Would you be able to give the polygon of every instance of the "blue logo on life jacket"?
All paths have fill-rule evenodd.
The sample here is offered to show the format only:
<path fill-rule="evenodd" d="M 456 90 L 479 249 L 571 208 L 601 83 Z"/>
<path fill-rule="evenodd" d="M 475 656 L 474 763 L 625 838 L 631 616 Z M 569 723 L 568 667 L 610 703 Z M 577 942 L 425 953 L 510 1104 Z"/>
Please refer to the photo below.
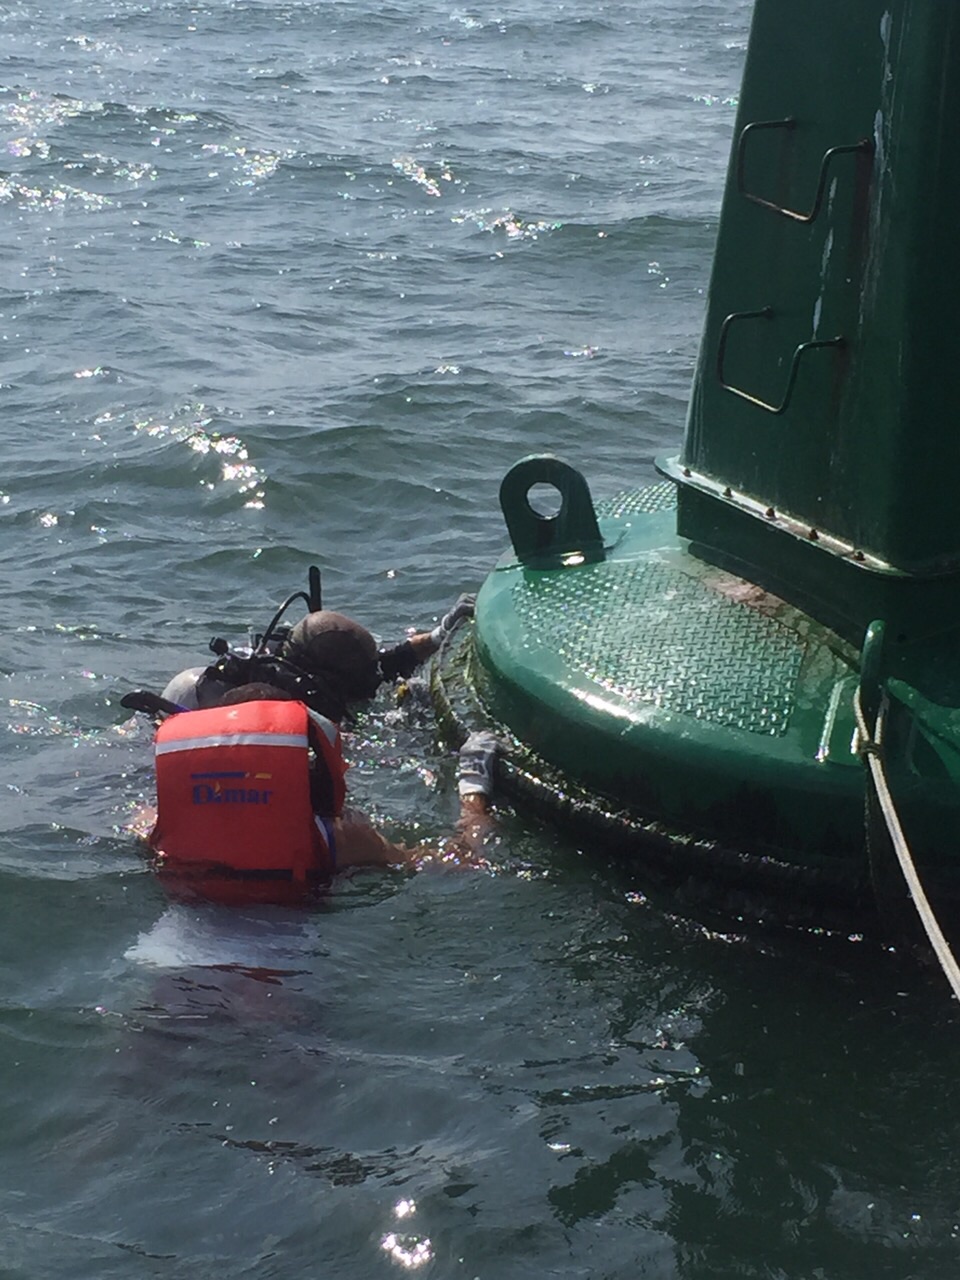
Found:
<path fill-rule="evenodd" d="M 249 775 L 244 772 L 231 772 L 227 773 L 199 773 L 191 774 L 191 779 L 195 781 L 192 790 L 192 801 L 193 805 L 218 804 L 241 805 L 264 805 L 270 803 L 274 790 L 242 785 Z M 229 782 L 234 785 L 220 785 L 224 782 Z"/>

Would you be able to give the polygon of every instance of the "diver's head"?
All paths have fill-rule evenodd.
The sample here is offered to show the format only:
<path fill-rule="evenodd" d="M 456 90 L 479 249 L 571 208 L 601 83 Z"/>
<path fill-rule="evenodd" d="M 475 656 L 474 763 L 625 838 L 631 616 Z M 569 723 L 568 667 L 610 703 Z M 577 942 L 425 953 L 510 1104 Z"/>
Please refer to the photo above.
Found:
<path fill-rule="evenodd" d="M 337 612 L 322 610 L 309 613 L 294 626 L 283 647 L 282 656 L 308 674 L 339 685 L 347 701 L 367 699 L 374 695 L 381 682 L 377 644 L 370 632 L 351 619 Z"/>

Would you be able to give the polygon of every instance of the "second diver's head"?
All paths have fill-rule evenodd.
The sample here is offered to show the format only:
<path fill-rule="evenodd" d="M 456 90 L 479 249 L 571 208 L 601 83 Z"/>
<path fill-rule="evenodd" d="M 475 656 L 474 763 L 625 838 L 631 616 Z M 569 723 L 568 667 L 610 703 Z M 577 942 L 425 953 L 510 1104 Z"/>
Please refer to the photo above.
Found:
<path fill-rule="evenodd" d="M 294 626 L 282 649 L 282 656 L 308 674 L 341 688 L 347 702 L 372 698 L 381 682 L 378 647 L 373 635 L 359 624 L 345 615 L 329 610 L 310 612 Z"/>

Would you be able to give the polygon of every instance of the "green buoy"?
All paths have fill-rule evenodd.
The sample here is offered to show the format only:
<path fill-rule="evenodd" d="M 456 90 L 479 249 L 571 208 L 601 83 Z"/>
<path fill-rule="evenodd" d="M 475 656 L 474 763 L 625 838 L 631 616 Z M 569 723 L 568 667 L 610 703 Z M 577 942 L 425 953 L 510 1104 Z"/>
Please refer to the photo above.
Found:
<path fill-rule="evenodd" d="M 811 0 L 801 7 L 757 0 L 723 205 L 703 338 L 681 453 L 657 463 L 666 482 L 594 506 L 582 474 L 552 456 L 523 459 L 502 482 L 501 501 L 513 547 L 481 587 L 473 629 L 442 655 L 434 678 L 438 704 L 454 733 L 482 721 L 498 726 L 510 742 L 503 778 L 517 794 L 680 873 L 694 872 L 728 893 L 758 893 L 784 919 L 897 918 L 906 895 L 872 804 L 857 739 L 855 694 L 871 716 L 886 707 L 884 754 L 891 790 L 929 893 L 950 914 L 960 895 L 960 514 L 960 440 L 950 374 L 960 350 L 954 283 L 960 276 L 953 192 L 960 193 L 960 8 L 908 0 Z M 557 511 L 544 517 L 529 502 L 532 488 L 556 489 Z"/>

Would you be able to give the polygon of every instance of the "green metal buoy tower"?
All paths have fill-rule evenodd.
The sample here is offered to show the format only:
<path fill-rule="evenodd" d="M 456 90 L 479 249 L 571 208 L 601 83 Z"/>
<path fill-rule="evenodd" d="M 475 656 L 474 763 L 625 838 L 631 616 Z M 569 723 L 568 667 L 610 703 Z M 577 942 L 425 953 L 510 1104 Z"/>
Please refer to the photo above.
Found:
<path fill-rule="evenodd" d="M 883 703 L 889 783 L 932 894 L 947 905 L 960 897 L 960 445 L 951 375 L 960 352 L 955 292 L 960 273 L 954 194 L 960 194 L 960 7 L 924 0 L 756 1 L 703 334 L 682 452 L 657 464 L 669 482 L 594 505 L 582 475 L 554 457 L 525 458 L 505 477 L 500 498 L 513 547 L 482 586 L 473 632 L 442 655 L 434 683 L 440 709 L 456 732 L 481 720 L 499 726 L 512 743 L 503 774 L 517 793 L 679 873 L 786 903 L 784 914 L 888 914 L 906 894 L 891 876 L 856 743 L 855 693 L 871 717 Z M 559 491 L 559 510 L 545 518 L 531 507 L 530 490 L 545 483 Z"/>

